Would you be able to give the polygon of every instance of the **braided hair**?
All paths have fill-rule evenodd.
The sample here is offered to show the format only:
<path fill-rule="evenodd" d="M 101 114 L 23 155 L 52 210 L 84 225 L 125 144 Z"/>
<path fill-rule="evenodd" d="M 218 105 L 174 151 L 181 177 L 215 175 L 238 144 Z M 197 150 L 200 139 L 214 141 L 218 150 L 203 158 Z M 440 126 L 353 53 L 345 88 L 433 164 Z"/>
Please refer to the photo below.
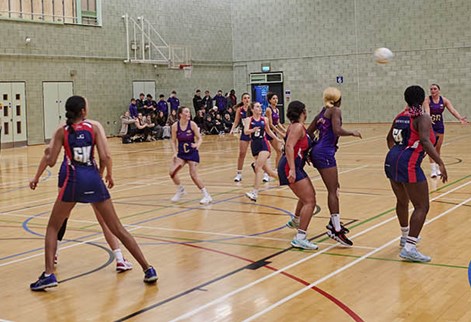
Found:
<path fill-rule="evenodd" d="M 86 101 L 84 97 L 80 96 L 72 96 L 67 99 L 65 106 L 66 112 L 66 124 L 68 125 L 70 133 L 74 133 L 73 123 L 80 117 L 82 113 L 82 109 L 86 109 Z"/>
<path fill-rule="evenodd" d="M 408 105 L 410 114 L 414 117 L 420 116 L 424 113 L 422 107 L 425 97 L 425 92 L 423 88 L 417 85 L 412 85 L 414 86 L 410 86 L 405 90 L 404 94 L 404 98 Z"/>

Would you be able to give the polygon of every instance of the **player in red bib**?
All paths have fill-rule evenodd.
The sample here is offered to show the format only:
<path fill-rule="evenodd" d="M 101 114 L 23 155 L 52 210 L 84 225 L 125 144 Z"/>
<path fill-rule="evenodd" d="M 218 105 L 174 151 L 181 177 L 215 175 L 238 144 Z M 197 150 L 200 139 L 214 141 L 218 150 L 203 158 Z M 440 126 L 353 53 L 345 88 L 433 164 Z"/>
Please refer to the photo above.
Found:
<path fill-rule="evenodd" d="M 430 116 L 424 113 L 422 106 L 425 98 L 425 91 L 419 86 L 411 86 L 406 89 L 404 95 L 407 106 L 405 110 L 396 116 L 387 137 L 387 142 L 389 149 L 385 162 L 385 171 L 397 200 L 396 207 L 396 212 L 401 228 L 402 236 L 400 242 L 401 250 L 400 257 L 408 261 L 429 262 L 432 258 L 421 253 L 417 250 L 416 245 L 419 239 L 419 235 L 425 221 L 429 208 L 429 193 L 426 178 L 420 166 L 426 152 L 438 165 L 442 174 L 443 183 L 447 181 L 447 173 L 443 162 L 433 145 L 435 138 L 432 128 L 432 122 Z M 414 207 L 409 226 L 409 212 L 408 207 L 409 199 Z"/>
<path fill-rule="evenodd" d="M 111 231 L 125 246 L 139 263 L 144 271 L 144 283 L 154 283 L 158 278 L 155 270 L 146 260 L 134 238 L 122 225 L 113 206 L 107 189 L 101 177 L 106 172 L 105 179 L 110 189 L 115 185 L 112 176 L 112 163 L 104 130 L 100 123 L 90 120 L 85 120 L 88 112 L 88 105 L 86 99 L 80 96 L 72 96 L 65 103 L 67 124 L 58 128 L 55 132 L 51 141 L 45 152 L 47 166 L 54 167 L 63 146 L 67 162 L 66 177 L 53 208 L 47 227 L 45 241 L 45 270 L 41 275 L 38 280 L 30 285 L 31 290 L 36 291 L 59 285 L 54 274 L 54 258 L 57 248 L 57 238 L 60 227 L 69 216 L 76 203 L 93 203 Z M 95 146 L 97 147 L 100 163 L 100 169 L 96 165 L 94 157 Z"/>
<path fill-rule="evenodd" d="M 285 138 L 286 142 L 283 156 L 282 156 L 278 165 L 278 173 L 280 181 L 280 185 L 288 185 L 298 199 L 294 217 L 286 224 L 290 228 L 297 229 L 297 233 L 295 237 L 291 242 L 292 246 L 298 248 L 316 250 L 318 246 L 306 238 L 306 232 L 316 205 L 315 191 L 311 181 L 304 169 L 306 154 L 311 144 L 309 137 L 303 124 L 306 119 L 306 109 L 304 104 L 299 101 L 294 101 L 289 104 L 287 111 L 287 116 L 291 123 L 288 128 Z"/>

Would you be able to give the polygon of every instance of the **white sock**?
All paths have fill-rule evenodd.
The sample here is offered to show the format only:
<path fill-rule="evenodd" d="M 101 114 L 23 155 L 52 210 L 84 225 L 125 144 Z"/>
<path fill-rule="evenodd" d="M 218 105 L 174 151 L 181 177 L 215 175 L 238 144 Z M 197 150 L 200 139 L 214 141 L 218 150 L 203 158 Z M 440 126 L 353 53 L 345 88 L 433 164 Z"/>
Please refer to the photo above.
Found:
<path fill-rule="evenodd" d="M 299 216 L 295 216 L 292 218 L 293 222 L 295 222 L 297 224 L 301 223 L 300 222 L 300 217 Z"/>
<path fill-rule="evenodd" d="M 331 214 L 331 220 L 334 227 L 335 231 L 338 231 L 337 232 L 341 230 L 340 219 L 340 215 L 338 214 Z"/>
<path fill-rule="evenodd" d="M 407 226 L 405 227 L 401 227 L 402 238 L 403 237 L 407 237 L 409 233 L 409 227 Z"/>
<path fill-rule="evenodd" d="M 178 185 L 177 187 L 177 191 L 180 192 L 184 191 L 184 186 L 182 185 Z"/>
<path fill-rule="evenodd" d="M 205 187 L 201 189 L 201 193 L 202 192 L 204 197 L 209 197 L 209 194 L 206 188 Z"/>
<path fill-rule="evenodd" d="M 297 230 L 296 239 L 298 240 L 302 240 L 306 239 L 306 231 L 299 229 Z"/>
<path fill-rule="evenodd" d="M 416 248 L 416 245 L 419 239 L 414 237 L 408 236 L 406 242 L 405 246 L 404 246 L 406 251 L 410 251 Z"/>
<path fill-rule="evenodd" d="M 116 261 L 119 262 L 123 262 L 124 260 L 121 250 L 119 248 L 114 250 L 113 251 L 113 252 L 115 256 Z"/>
<path fill-rule="evenodd" d="M 252 191 L 255 196 L 258 196 L 258 189 L 253 189 L 253 191 Z"/>

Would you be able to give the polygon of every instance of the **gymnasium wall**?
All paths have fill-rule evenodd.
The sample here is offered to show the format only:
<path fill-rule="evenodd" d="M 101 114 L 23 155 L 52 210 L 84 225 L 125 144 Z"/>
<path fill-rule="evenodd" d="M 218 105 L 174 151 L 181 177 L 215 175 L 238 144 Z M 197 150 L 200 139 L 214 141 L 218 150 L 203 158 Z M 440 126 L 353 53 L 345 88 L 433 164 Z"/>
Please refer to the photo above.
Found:
<path fill-rule="evenodd" d="M 103 27 L 23 22 L 0 19 L 0 81 L 26 81 L 28 144 L 44 143 L 44 126 L 42 81 L 73 81 L 75 94 L 86 96 L 91 106 L 90 117 L 101 121 L 109 135 L 116 134 L 119 128 L 119 115 L 127 109 L 132 95 L 132 80 L 156 80 L 156 95 L 162 93 L 168 96 L 172 90 L 176 90 L 183 105 L 192 106 L 192 98 L 197 87 L 203 90 L 209 89 L 214 95 L 219 88 L 228 91 L 233 87 L 232 70 L 232 42 L 231 7 L 230 0 L 203 0 L 197 1 L 169 0 L 103 0 L 102 4 L 103 10 Z M 125 64 L 126 50 L 125 26 L 122 16 L 126 13 L 135 18 L 142 15 L 150 21 L 168 43 L 191 46 L 194 65 L 191 79 L 186 79 L 182 70 L 170 70 L 165 66 L 156 66 L 145 64 Z M 31 37 L 31 43 L 25 44 L 25 37 Z M 76 76 L 71 76 L 71 70 L 76 71 Z"/>
<path fill-rule="evenodd" d="M 427 88 L 432 81 L 440 84 L 444 95 L 450 99 L 461 114 L 471 116 L 471 77 L 471 23 L 469 18 L 471 0 L 396 0 L 204 0 L 196 1 L 174 0 L 103 0 L 103 27 L 49 24 L 0 20 L 0 81 L 26 81 L 28 144 L 43 143 L 43 112 L 42 81 L 74 81 L 74 93 L 86 96 L 91 104 L 91 117 L 102 121 L 108 134 L 116 134 L 119 125 L 113 124 L 127 107 L 131 96 L 133 80 L 156 80 L 156 94 L 168 94 L 175 88 L 183 105 L 190 105 L 195 88 L 210 89 L 213 94 L 220 88 L 226 91 L 235 87 L 238 96 L 249 89 L 247 74 L 260 71 L 261 62 L 270 62 L 273 71 L 284 71 L 285 89 L 291 89 L 292 99 L 303 100 L 308 106 L 312 117 L 322 104 L 321 93 L 326 86 L 339 86 L 343 93 L 343 117 L 345 122 L 390 122 L 392 118 L 404 105 L 402 96 L 406 85 L 419 84 Z M 182 71 L 170 70 L 163 66 L 125 64 L 126 52 L 125 27 L 121 16 L 126 13 L 133 17 L 143 15 L 151 21 L 167 42 L 191 46 L 194 66 L 192 77 L 186 80 Z M 372 53 L 376 47 L 392 48 L 396 56 L 389 65 L 378 65 L 373 62 Z M 335 76 L 343 76 L 344 84 L 337 85 Z M 31 36 L 32 42 L 26 46 L 24 39 Z M 447 112 L 445 120 L 455 120 Z M 77 72 L 75 76 L 70 75 L 71 69 Z"/>
<path fill-rule="evenodd" d="M 285 88 L 290 89 L 292 98 L 304 101 L 309 107 L 311 117 L 322 105 L 322 90 L 329 85 L 338 86 L 343 92 L 343 119 L 347 122 L 389 122 L 404 105 L 403 92 L 408 85 L 419 84 L 428 91 L 430 83 L 437 82 L 441 87 L 441 94 L 450 99 L 460 113 L 471 118 L 471 33 L 469 14 L 471 10 L 471 0 L 398 0 L 394 1 L 378 0 L 239 0 L 232 2 L 234 79 L 237 93 L 247 89 L 247 73 L 260 72 L 261 62 L 271 62 L 272 71 L 284 71 Z M 379 65 L 373 62 L 372 52 L 379 47 L 388 47 L 396 54 L 394 59 L 389 65 Z M 343 76 L 345 82 L 339 86 L 336 82 L 336 76 Z M 446 113 L 445 120 L 456 120 L 450 113 Z"/>

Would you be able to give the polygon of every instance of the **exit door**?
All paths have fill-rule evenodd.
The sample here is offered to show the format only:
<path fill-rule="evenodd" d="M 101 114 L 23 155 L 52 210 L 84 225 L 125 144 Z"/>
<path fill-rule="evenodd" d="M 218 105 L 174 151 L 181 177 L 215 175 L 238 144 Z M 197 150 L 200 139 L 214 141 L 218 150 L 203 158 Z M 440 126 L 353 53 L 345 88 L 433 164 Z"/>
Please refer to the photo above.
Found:
<path fill-rule="evenodd" d="M 3 146 L 10 147 L 22 146 L 27 144 L 26 125 L 26 110 L 25 87 L 25 82 L 8 82 L 10 83 L 0 82 L 0 115 L 1 122 L 0 126 L 1 130 L 1 142 Z"/>
<path fill-rule="evenodd" d="M 276 94 L 278 98 L 278 102 L 277 106 L 279 110 L 280 114 L 280 122 L 284 124 L 284 102 L 283 87 L 283 83 L 263 83 L 259 84 L 251 84 L 252 90 L 252 97 L 254 101 L 261 103 L 264 112 L 268 106 L 268 102 L 265 95 L 269 92 L 272 92 Z"/>

